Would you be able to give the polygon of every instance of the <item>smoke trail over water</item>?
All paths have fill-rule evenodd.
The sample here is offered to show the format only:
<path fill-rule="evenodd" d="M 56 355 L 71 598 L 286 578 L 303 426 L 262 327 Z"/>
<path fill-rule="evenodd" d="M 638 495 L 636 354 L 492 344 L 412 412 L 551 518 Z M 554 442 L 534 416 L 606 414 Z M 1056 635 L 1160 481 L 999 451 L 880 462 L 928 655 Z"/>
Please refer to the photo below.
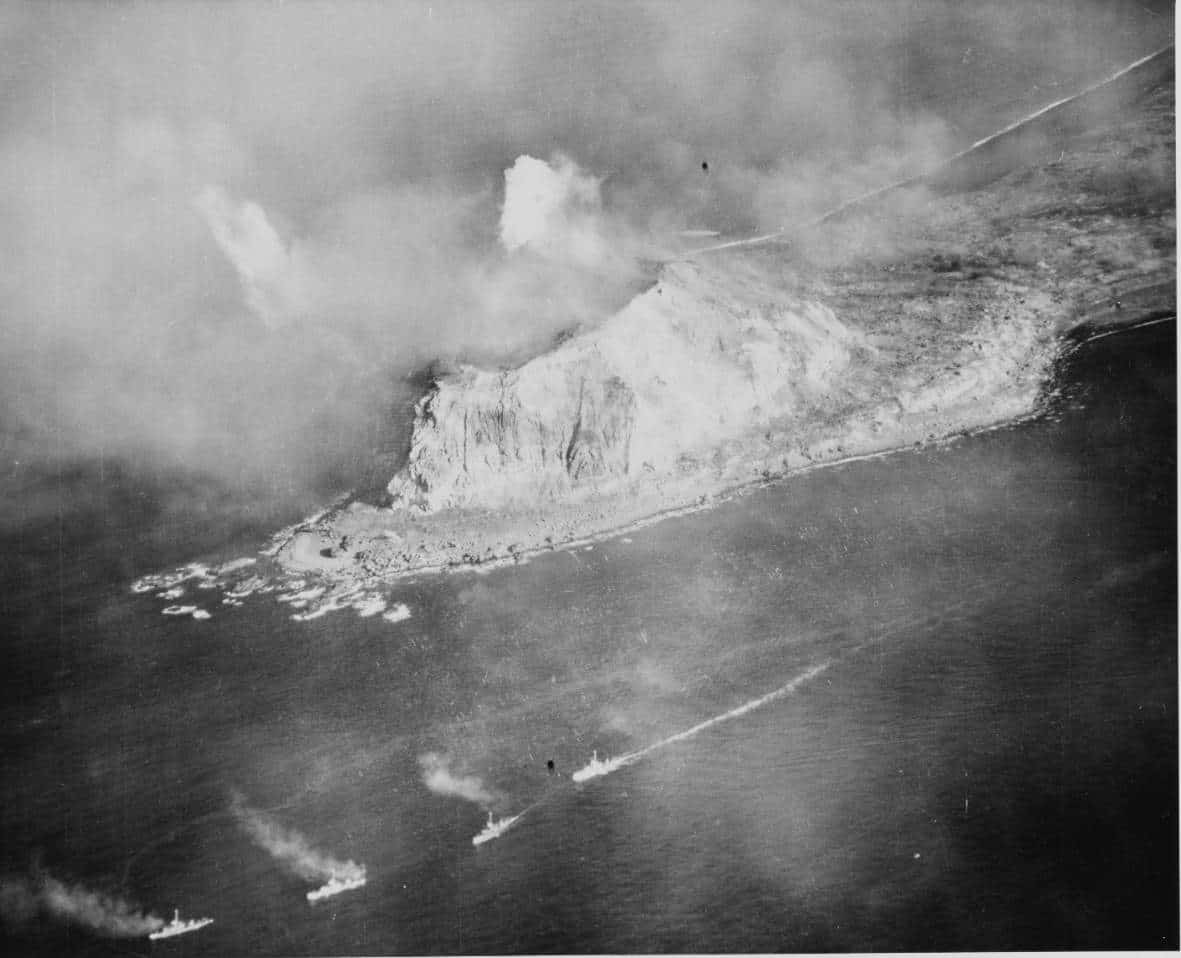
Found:
<path fill-rule="evenodd" d="M 83 927 L 101 936 L 117 938 L 143 937 L 163 926 L 163 920 L 123 900 L 77 885 L 68 885 L 46 874 L 36 883 L 26 878 L 9 878 L 0 883 L 0 915 L 6 925 L 18 927 L 27 923 L 40 911 L 59 921 Z"/>
<path fill-rule="evenodd" d="M 267 852 L 291 874 L 310 881 L 325 881 L 335 878 L 345 881 L 365 880 L 366 868 L 350 860 L 341 861 L 313 848 L 307 839 L 297 831 L 283 826 L 270 816 L 247 806 L 236 796 L 231 807 L 236 820 L 256 844 Z"/>

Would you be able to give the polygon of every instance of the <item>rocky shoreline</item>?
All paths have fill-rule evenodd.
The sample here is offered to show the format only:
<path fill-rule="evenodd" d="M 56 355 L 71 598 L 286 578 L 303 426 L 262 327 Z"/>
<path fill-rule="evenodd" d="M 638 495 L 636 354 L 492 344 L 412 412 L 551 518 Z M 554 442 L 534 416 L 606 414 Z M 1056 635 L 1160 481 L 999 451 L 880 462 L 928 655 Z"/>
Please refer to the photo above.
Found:
<path fill-rule="evenodd" d="M 440 570 L 515 562 L 551 548 L 583 544 L 683 510 L 700 508 L 748 485 L 822 465 L 937 441 L 1035 414 L 1068 330 L 1082 324 L 1122 324 L 1175 309 L 1175 201 L 1166 171 L 1173 168 L 1172 91 L 1166 84 L 1107 127 L 1069 138 L 1056 161 L 1019 166 L 982 189 L 948 197 L 898 190 L 861 215 L 819 227 L 805 240 L 717 250 L 665 268 L 654 287 L 637 300 L 675 293 L 689 309 L 721 311 L 721 319 L 706 328 L 711 337 L 728 320 L 762 339 L 786 309 L 828 313 L 844 354 L 824 366 L 820 382 L 794 394 L 765 420 L 726 435 L 723 430 L 652 471 L 610 472 L 551 491 L 532 487 L 522 502 L 501 494 L 450 497 L 446 488 L 423 511 L 405 491 L 428 482 L 409 467 L 390 485 L 405 500 L 397 509 L 350 502 L 297 531 L 276 556 L 284 568 L 339 579 L 385 579 Z M 601 340 L 614 336 L 621 351 L 636 347 L 650 331 L 654 313 L 634 304 L 596 333 L 595 362 L 602 360 Z M 575 342 L 561 371 L 571 382 L 585 373 L 586 348 Z M 465 414 L 464 384 L 449 384 L 452 417 Z M 819 342 L 789 337 L 778 359 Z M 694 389 L 703 374 L 689 362 L 684 367 Z M 733 355 L 733 344 L 722 344 L 710 361 Z M 804 356 L 795 376 L 806 380 Z"/>
<path fill-rule="evenodd" d="M 938 369 L 914 365 L 904 370 L 910 388 L 894 391 L 884 384 L 831 410 L 810 410 L 811 415 L 782 422 L 756 435 L 744 434 L 717 445 L 700 460 L 682 460 L 678 469 L 660 475 L 623 479 L 530 506 L 449 508 L 435 512 L 382 508 L 354 502 L 297 531 L 276 556 L 291 571 L 318 573 L 330 579 L 385 579 L 465 567 L 485 567 L 522 560 L 550 549 L 582 546 L 604 536 L 617 535 L 668 516 L 707 507 L 754 484 L 853 459 L 905 449 L 1018 419 L 1035 411 L 1040 390 L 1059 351 L 1049 318 L 1039 315 L 1011 328 L 1002 348 L 986 337 L 968 341 L 960 356 Z"/>
<path fill-rule="evenodd" d="M 1069 344 L 1067 333 L 1083 324 L 1111 327 L 1175 313 L 1174 107 L 1172 85 L 1164 82 L 1105 125 L 1066 136 L 1049 162 L 1042 147 L 1030 161 L 964 193 L 935 195 L 924 185 L 890 191 L 859 212 L 776 241 L 718 247 L 663 267 L 652 286 L 601 326 L 512 371 L 460 369 L 436 384 L 421 403 L 408 463 L 390 482 L 391 503 L 342 501 L 274 538 L 263 575 L 290 584 L 304 617 L 352 603 L 368 615 L 382 583 L 448 570 L 487 570 L 556 549 L 580 548 L 673 515 L 708 507 L 755 485 L 825 466 L 941 441 L 1037 415 L 1051 390 L 1054 364 Z"/>

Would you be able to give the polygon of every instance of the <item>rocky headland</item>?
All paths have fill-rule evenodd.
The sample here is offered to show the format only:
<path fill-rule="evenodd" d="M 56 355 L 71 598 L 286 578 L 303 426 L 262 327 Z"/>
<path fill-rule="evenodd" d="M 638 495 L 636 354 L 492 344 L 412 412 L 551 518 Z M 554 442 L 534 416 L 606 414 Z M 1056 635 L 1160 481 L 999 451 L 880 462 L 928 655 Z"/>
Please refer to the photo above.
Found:
<path fill-rule="evenodd" d="M 806 228 L 698 252 L 657 268 L 648 287 L 607 320 L 510 370 L 460 366 L 436 377 L 417 404 L 409 450 L 380 502 L 346 499 L 275 538 L 267 554 L 324 608 L 388 579 L 443 569 L 487 568 L 707 506 L 753 485 L 802 470 L 939 441 L 1038 414 L 1053 391 L 1053 369 L 1075 327 L 1152 321 L 1175 313 L 1174 109 L 1171 48 L 1123 78 L 1119 110 L 1085 111 L 1077 100 L 1004 132 L 1000 164 L 996 142 L 979 143 L 980 170 L 968 176 L 971 150 L 952 159 L 956 185 L 944 169 L 893 187 Z M 1087 95 L 1111 100 L 1110 88 Z"/>

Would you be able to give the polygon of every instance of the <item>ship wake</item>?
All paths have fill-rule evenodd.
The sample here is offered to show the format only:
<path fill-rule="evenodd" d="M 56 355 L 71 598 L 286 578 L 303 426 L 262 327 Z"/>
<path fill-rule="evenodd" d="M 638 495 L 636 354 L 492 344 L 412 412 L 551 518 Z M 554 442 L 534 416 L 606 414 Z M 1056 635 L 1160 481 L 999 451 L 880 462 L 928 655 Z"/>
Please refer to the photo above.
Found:
<path fill-rule="evenodd" d="M 598 759 L 597 752 L 587 765 L 573 773 L 572 780 L 578 783 L 605 776 L 639 761 L 652 753 L 669 746 L 689 739 L 717 725 L 743 716 L 794 692 L 804 684 L 829 669 L 833 660 L 826 660 L 800 674 L 784 685 L 772 691 L 732 709 L 658 741 L 644 748 L 605 760 Z"/>

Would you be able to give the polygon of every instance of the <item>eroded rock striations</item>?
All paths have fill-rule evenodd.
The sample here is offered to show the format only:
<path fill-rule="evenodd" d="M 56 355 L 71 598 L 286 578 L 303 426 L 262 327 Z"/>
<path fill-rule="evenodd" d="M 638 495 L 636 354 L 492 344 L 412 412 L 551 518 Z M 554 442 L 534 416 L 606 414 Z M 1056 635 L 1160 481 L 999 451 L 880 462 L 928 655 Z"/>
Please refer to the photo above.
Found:
<path fill-rule="evenodd" d="M 489 567 L 656 520 L 663 515 L 706 506 L 764 480 L 854 457 L 905 449 L 1036 414 L 1053 394 L 1053 364 L 1068 345 L 1062 334 L 1083 322 L 1099 326 L 1159 320 L 1175 315 L 1175 114 L 1172 82 L 1167 78 L 1131 105 L 1085 131 L 1053 139 L 1003 175 L 960 193 L 932 195 L 924 184 L 884 191 L 878 199 L 787 240 L 723 245 L 661 268 L 651 287 L 602 324 L 509 371 L 464 368 L 440 377 L 419 404 L 408 459 L 388 487 L 393 507 L 348 500 L 277 536 L 270 552 L 287 575 L 316 577 L 320 608 L 335 607 L 380 579 L 450 568 Z M 990 177 L 1000 173 L 985 150 Z"/>
<path fill-rule="evenodd" d="M 467 506 L 489 507 L 567 497 L 643 473 L 669 474 L 685 459 L 699 459 L 720 442 L 754 432 L 828 397 L 862 339 L 823 304 L 796 299 L 750 270 L 724 271 L 682 261 L 663 268 L 656 283 L 597 329 L 574 338 L 513 370 L 491 371 L 467 367 L 440 378 L 418 404 L 408 461 L 387 487 L 395 505 L 428 511 Z"/>

